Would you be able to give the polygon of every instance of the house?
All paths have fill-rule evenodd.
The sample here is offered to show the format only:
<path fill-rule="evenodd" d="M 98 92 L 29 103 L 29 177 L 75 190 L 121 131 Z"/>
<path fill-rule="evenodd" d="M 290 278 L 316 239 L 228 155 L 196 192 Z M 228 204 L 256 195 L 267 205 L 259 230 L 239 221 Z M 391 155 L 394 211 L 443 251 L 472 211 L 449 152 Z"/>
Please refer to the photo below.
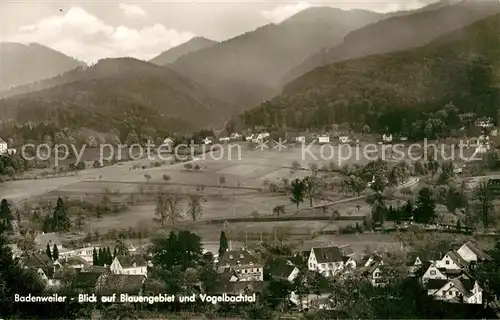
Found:
<path fill-rule="evenodd" d="M 489 128 L 493 127 L 494 123 L 493 124 L 493 119 L 489 117 L 485 117 L 487 118 L 481 118 L 476 120 L 475 122 L 475 126 L 481 128 Z"/>
<path fill-rule="evenodd" d="M 47 286 L 51 287 L 55 287 L 60 285 L 61 279 L 61 274 L 58 272 L 56 272 L 56 268 L 53 262 L 46 254 L 40 253 L 34 253 L 22 261 L 23 268 L 32 270 L 39 275 L 40 278 L 44 281 Z"/>
<path fill-rule="evenodd" d="M 112 274 L 129 275 L 142 275 L 147 277 L 147 262 L 143 257 L 138 255 L 132 256 L 116 256 L 110 266 L 110 270 Z"/>
<path fill-rule="evenodd" d="M 52 251 L 52 249 L 54 245 L 56 245 L 60 253 L 64 251 L 65 251 L 65 249 L 62 244 L 62 243 L 56 232 L 52 232 L 50 233 L 43 233 L 36 236 L 34 240 L 36 246 L 39 251 L 41 251 L 45 252 L 48 244 Z"/>
<path fill-rule="evenodd" d="M 76 256 L 72 256 L 74 257 L 68 257 L 60 258 L 53 264 L 56 264 L 62 268 L 64 269 L 66 268 L 75 269 L 78 271 L 80 271 L 84 269 L 89 266 L 89 262 L 82 258 L 83 257 Z"/>
<path fill-rule="evenodd" d="M 7 153 L 8 147 L 7 143 L 1 138 L 0 139 L 0 154 L 4 154 Z"/>
<path fill-rule="evenodd" d="M 383 134 L 382 137 L 382 142 L 385 143 L 391 143 L 393 139 L 393 138 L 392 134 Z"/>
<path fill-rule="evenodd" d="M 250 134 L 252 135 L 246 136 L 246 139 L 244 140 L 249 141 L 253 141 L 254 137 L 254 134 Z"/>
<path fill-rule="evenodd" d="M 282 280 L 286 280 L 290 282 L 293 282 L 299 273 L 299 270 L 291 261 L 287 260 L 288 261 L 282 261 L 276 265 L 270 270 L 270 274 L 272 278 Z"/>
<path fill-rule="evenodd" d="M 468 263 L 455 251 L 448 251 L 443 257 L 441 260 L 436 261 L 435 266 L 440 269 L 451 270 L 464 270 L 468 269 Z"/>
<path fill-rule="evenodd" d="M 361 270 L 361 274 L 368 277 L 373 286 L 382 286 L 386 283 L 387 271 L 387 267 L 384 263 L 383 260 L 374 260 L 372 263 Z"/>
<path fill-rule="evenodd" d="M 144 291 L 144 284 L 147 278 L 143 275 L 135 274 L 136 275 L 126 274 L 103 274 L 98 278 L 95 289 L 95 293 L 99 295 L 125 294 L 134 295 L 141 295 Z"/>
<path fill-rule="evenodd" d="M 253 138 L 252 141 L 255 143 L 260 143 L 264 141 L 266 139 L 270 137 L 270 134 L 266 132 L 262 133 L 260 133 Z"/>
<path fill-rule="evenodd" d="M 407 257 L 407 262 L 406 264 L 408 272 L 410 276 L 413 276 L 418 269 L 424 264 L 418 255 L 414 253 L 410 253 Z"/>
<path fill-rule="evenodd" d="M 295 137 L 295 141 L 299 143 L 305 143 L 306 139 L 306 137 L 304 136 L 297 136 L 299 137 Z"/>
<path fill-rule="evenodd" d="M 205 137 L 202 141 L 203 144 L 208 145 L 212 144 L 213 143 L 211 139 L 209 137 Z"/>
<path fill-rule="evenodd" d="M 313 294 L 308 294 L 300 296 L 293 292 L 292 292 L 289 299 L 294 305 L 299 307 L 299 309 L 304 311 L 313 310 L 327 310 L 331 309 L 330 293 L 323 293 L 319 295 Z"/>
<path fill-rule="evenodd" d="M 470 241 L 464 244 L 456 251 L 461 258 L 465 261 L 469 263 L 472 262 L 480 262 L 492 260 L 491 256 L 490 256 L 482 250 L 474 243 Z"/>
<path fill-rule="evenodd" d="M 436 290 L 432 295 L 436 300 L 442 300 L 453 303 L 478 304 L 483 304 L 482 293 L 483 291 L 476 280 L 470 279 L 466 277 L 461 276 L 447 281 L 441 288 Z"/>
<path fill-rule="evenodd" d="M 311 271 L 316 271 L 322 274 L 326 277 L 333 276 L 338 272 L 347 268 L 356 269 L 356 262 L 350 257 L 342 255 L 342 250 L 338 247 L 332 246 L 330 247 L 312 248 L 308 260 L 308 269 Z"/>
<path fill-rule="evenodd" d="M 226 268 L 230 268 L 234 270 L 238 276 L 239 281 L 263 281 L 263 265 L 253 256 L 245 249 L 240 249 L 238 250 L 226 251 L 221 258 L 219 256 L 218 267 L 219 272 L 226 270 Z"/>
<path fill-rule="evenodd" d="M 348 136 L 339 136 L 339 143 L 341 144 L 345 144 L 350 142 L 350 140 Z"/>
<path fill-rule="evenodd" d="M 223 142 L 226 143 L 230 141 L 231 140 L 230 137 L 221 137 L 220 139 L 219 137 L 219 142 Z"/>
<path fill-rule="evenodd" d="M 322 135 L 318 137 L 318 142 L 321 143 L 330 143 L 330 137 L 327 135 Z"/>
<path fill-rule="evenodd" d="M 425 261 L 422 265 L 419 271 L 415 273 L 420 277 L 420 279 L 421 283 L 426 284 L 428 281 L 433 280 L 447 280 L 448 278 L 446 274 L 441 270 L 433 263 L 429 261 Z"/>
<path fill-rule="evenodd" d="M 232 134 L 228 137 L 232 140 L 241 140 L 242 136 L 241 134 L 237 133 L 230 133 Z"/>
<path fill-rule="evenodd" d="M 94 293 L 99 279 L 103 274 L 99 272 L 78 272 L 73 278 L 71 282 L 71 288 L 75 293 L 79 294 L 83 294 L 88 293 L 86 294 Z"/>
<path fill-rule="evenodd" d="M 172 138 L 168 137 L 163 141 L 163 145 L 167 145 L 172 146 L 174 144 L 174 140 Z"/>
<path fill-rule="evenodd" d="M 98 251 L 100 247 L 98 246 L 91 246 L 89 245 L 82 248 L 70 249 L 63 251 L 59 251 L 59 257 L 62 258 L 79 257 L 86 261 L 86 262 L 91 264 L 93 261 L 93 253 L 94 249 Z"/>

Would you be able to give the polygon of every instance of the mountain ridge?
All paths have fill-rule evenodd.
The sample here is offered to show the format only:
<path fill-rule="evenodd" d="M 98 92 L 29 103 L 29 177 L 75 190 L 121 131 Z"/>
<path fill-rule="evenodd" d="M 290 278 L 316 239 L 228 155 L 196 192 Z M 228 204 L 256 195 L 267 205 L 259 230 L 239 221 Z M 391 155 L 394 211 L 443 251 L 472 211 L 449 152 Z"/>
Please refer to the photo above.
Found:
<path fill-rule="evenodd" d="M 191 52 L 194 52 L 211 46 L 219 42 L 206 38 L 197 36 L 188 41 L 179 45 L 164 51 L 154 58 L 148 61 L 160 66 L 172 63 L 176 61 L 180 57 Z"/>

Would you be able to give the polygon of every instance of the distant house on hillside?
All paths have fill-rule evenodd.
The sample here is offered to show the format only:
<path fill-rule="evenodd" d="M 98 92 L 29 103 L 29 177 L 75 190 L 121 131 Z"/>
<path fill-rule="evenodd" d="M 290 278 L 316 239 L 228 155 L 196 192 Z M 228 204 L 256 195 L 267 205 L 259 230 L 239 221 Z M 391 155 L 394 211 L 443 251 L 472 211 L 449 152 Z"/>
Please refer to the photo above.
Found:
<path fill-rule="evenodd" d="M 8 146 L 6 142 L 1 138 L 0 139 L 0 154 L 4 154 L 7 153 L 8 149 Z"/>
<path fill-rule="evenodd" d="M 462 245 L 457 251 L 457 253 L 461 256 L 463 260 L 470 263 L 471 262 L 482 262 L 492 260 L 491 256 L 490 256 L 481 249 L 474 243 L 469 241 Z"/>
<path fill-rule="evenodd" d="M 232 134 L 228 137 L 232 140 L 241 140 L 242 136 L 241 134 L 237 133 L 230 133 Z"/>
<path fill-rule="evenodd" d="M 252 141 L 255 143 L 260 143 L 264 141 L 266 139 L 270 137 L 270 134 L 266 132 L 262 133 L 260 133 L 253 138 Z"/>
<path fill-rule="evenodd" d="M 392 134 L 383 134 L 382 138 L 382 142 L 385 143 L 391 143 L 393 139 Z"/>
<path fill-rule="evenodd" d="M 205 137 L 202 141 L 203 144 L 208 145 L 212 144 L 213 143 L 212 139 L 208 138 L 210 137 Z"/>
<path fill-rule="evenodd" d="M 322 135 L 318 137 L 318 142 L 321 143 L 330 143 L 330 137 L 327 135 Z"/>
<path fill-rule="evenodd" d="M 299 143 L 301 143 L 305 142 L 306 138 L 305 136 L 297 136 L 296 138 L 295 136 L 295 141 Z"/>
<path fill-rule="evenodd" d="M 339 143 L 341 144 L 345 144 L 350 142 L 350 140 L 348 136 L 339 136 Z"/>
<path fill-rule="evenodd" d="M 163 141 L 164 146 L 165 145 L 170 145 L 170 146 L 174 144 L 174 140 L 172 138 L 168 137 Z"/>
<path fill-rule="evenodd" d="M 219 137 L 219 142 L 223 142 L 225 143 L 230 141 L 231 140 L 230 137 L 221 137 L 220 139 Z"/>
<path fill-rule="evenodd" d="M 94 249 L 99 250 L 100 246 L 86 246 L 86 247 L 69 250 L 59 251 L 59 254 L 60 258 L 66 258 L 77 257 L 81 258 L 87 262 L 88 263 L 92 263 L 93 259 L 93 251 Z"/>

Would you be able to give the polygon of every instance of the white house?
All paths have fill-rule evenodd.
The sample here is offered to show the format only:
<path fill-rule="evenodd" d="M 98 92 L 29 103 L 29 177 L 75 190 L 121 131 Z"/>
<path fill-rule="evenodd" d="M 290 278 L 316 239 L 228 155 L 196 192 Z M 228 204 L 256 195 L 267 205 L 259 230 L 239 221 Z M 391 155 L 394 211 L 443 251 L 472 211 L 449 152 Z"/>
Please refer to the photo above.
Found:
<path fill-rule="evenodd" d="M 387 143 L 391 143 L 393 139 L 392 134 L 383 134 L 382 137 L 382 142 Z"/>
<path fill-rule="evenodd" d="M 295 141 L 299 143 L 304 143 L 306 139 L 305 136 L 297 136 L 299 137 L 295 137 Z"/>
<path fill-rule="evenodd" d="M 4 154 L 7 153 L 8 147 L 7 143 L 1 138 L 0 139 L 0 154 Z"/>
<path fill-rule="evenodd" d="M 343 256 L 341 248 L 332 246 L 330 247 L 312 248 L 308 260 L 308 268 L 309 270 L 318 272 L 322 274 L 326 277 L 333 276 L 339 272 L 345 269 L 350 269 L 354 270 L 356 267 L 356 263 L 351 257 Z"/>
<path fill-rule="evenodd" d="M 491 260 L 492 258 L 482 250 L 475 244 L 474 243 L 469 241 L 462 245 L 457 251 L 457 252 L 463 260 L 470 263 L 471 262 L 479 262 Z"/>
<path fill-rule="evenodd" d="M 172 138 L 168 137 L 163 141 L 164 146 L 165 145 L 169 145 L 170 146 L 174 144 L 174 140 Z"/>
<path fill-rule="evenodd" d="M 220 139 L 219 137 L 219 142 L 225 142 L 225 143 L 230 141 L 231 140 L 230 137 L 221 137 Z"/>
<path fill-rule="evenodd" d="M 245 249 L 239 249 L 241 250 L 226 251 L 221 258 L 219 256 L 218 267 L 218 271 L 222 272 L 228 268 L 233 269 L 239 277 L 239 281 L 263 281 L 263 265 L 253 256 Z"/>
<path fill-rule="evenodd" d="M 145 259 L 140 256 L 136 255 L 137 256 L 116 256 L 112 263 L 111 262 L 110 269 L 111 273 L 115 274 L 130 275 L 143 275 L 147 278 L 147 263 Z"/>
<path fill-rule="evenodd" d="M 448 251 L 443 257 L 441 260 L 436 261 L 435 265 L 438 269 L 453 270 L 464 270 L 468 268 L 468 263 L 455 251 Z"/>
<path fill-rule="evenodd" d="M 447 281 L 441 288 L 435 291 L 432 295 L 435 299 L 454 303 L 477 304 L 482 304 L 482 289 L 479 285 L 477 281 L 462 276 Z"/>
<path fill-rule="evenodd" d="M 422 267 L 424 271 L 425 270 L 421 278 L 421 282 L 424 284 L 428 283 L 431 280 L 444 280 L 448 279 L 447 275 L 438 268 L 434 263 L 426 262 Z"/>
<path fill-rule="evenodd" d="M 240 140 L 242 137 L 242 135 L 238 133 L 230 133 L 232 134 L 228 137 L 232 140 Z"/>
<path fill-rule="evenodd" d="M 73 249 L 69 250 L 59 251 L 59 257 L 63 259 L 65 258 L 78 257 L 79 257 L 85 260 L 86 262 L 91 263 L 93 262 L 93 250 L 99 250 L 100 246 L 89 246 L 91 245 L 81 248 Z"/>
<path fill-rule="evenodd" d="M 349 143 L 350 141 L 349 137 L 347 136 L 339 136 L 339 143 L 344 144 Z"/>
<path fill-rule="evenodd" d="M 254 134 L 250 134 L 252 135 L 246 136 L 246 141 L 253 141 Z"/>
<path fill-rule="evenodd" d="M 255 136 L 252 140 L 253 142 L 258 143 L 265 141 L 263 140 L 270 137 L 270 134 L 268 133 L 259 133 L 259 134 Z"/>
<path fill-rule="evenodd" d="M 211 139 L 209 137 L 205 137 L 202 141 L 203 144 L 208 145 L 212 144 L 213 143 Z"/>
<path fill-rule="evenodd" d="M 322 135 L 318 137 L 318 142 L 321 143 L 330 143 L 330 137 L 327 135 Z"/>

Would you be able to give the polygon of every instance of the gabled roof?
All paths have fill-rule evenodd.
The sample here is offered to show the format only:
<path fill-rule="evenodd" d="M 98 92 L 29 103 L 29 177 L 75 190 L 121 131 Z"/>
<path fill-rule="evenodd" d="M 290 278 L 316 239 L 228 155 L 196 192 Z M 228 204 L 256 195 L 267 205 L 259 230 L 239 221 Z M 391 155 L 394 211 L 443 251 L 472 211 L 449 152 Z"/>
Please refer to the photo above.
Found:
<path fill-rule="evenodd" d="M 455 251 L 449 251 L 445 254 L 448 255 L 451 259 L 451 260 L 457 264 L 460 268 L 464 268 L 464 269 L 468 267 L 468 263 Z"/>
<path fill-rule="evenodd" d="M 34 253 L 29 256 L 24 262 L 24 266 L 28 268 L 39 268 L 52 267 L 53 265 L 53 261 L 45 254 L 38 253 Z"/>
<path fill-rule="evenodd" d="M 238 249 L 240 250 L 226 251 L 222 256 L 219 261 L 219 265 L 222 266 L 228 265 L 233 266 L 240 264 L 240 265 L 257 264 L 258 264 L 258 260 L 247 251 L 248 250 L 242 249 Z"/>
<path fill-rule="evenodd" d="M 473 295 L 471 291 L 474 285 L 474 282 L 470 280 L 464 279 L 462 279 L 458 277 L 451 280 L 450 281 L 457 290 L 465 297 L 469 297 Z"/>
<path fill-rule="evenodd" d="M 293 265 L 288 264 L 285 262 L 281 262 L 276 265 L 270 270 L 270 274 L 273 276 L 283 278 L 288 278 L 295 269 L 296 267 Z"/>
<path fill-rule="evenodd" d="M 470 241 L 464 244 L 467 248 L 473 252 L 479 259 L 484 261 L 487 260 L 492 260 L 492 257 L 490 256 L 482 250 L 474 243 Z"/>
<path fill-rule="evenodd" d="M 62 258 L 57 260 L 57 261 L 60 265 L 64 267 L 67 266 L 84 265 L 84 267 L 87 267 L 89 264 L 86 260 L 81 257 L 77 256 L 71 256 L 73 257 Z"/>
<path fill-rule="evenodd" d="M 77 289 L 94 289 L 96 286 L 98 280 L 102 273 L 90 272 L 81 272 L 76 274 L 72 281 L 72 285 L 71 283 L 72 288 Z"/>
<path fill-rule="evenodd" d="M 140 293 L 143 288 L 144 283 L 146 278 L 142 275 L 132 275 L 112 274 L 108 274 L 102 276 L 99 280 L 96 287 L 96 293 L 101 294 L 111 294 L 115 293 L 120 294 L 125 293 L 132 294 L 136 294 Z"/>
<path fill-rule="evenodd" d="M 62 244 L 60 237 L 54 232 L 50 232 L 52 233 L 45 233 L 37 235 L 35 239 L 36 244 L 44 248 L 48 245 L 53 246 L 55 243 L 57 246 L 61 246 Z"/>
<path fill-rule="evenodd" d="M 131 255 L 129 256 L 118 256 L 116 257 L 118 260 L 122 268 L 145 267 L 147 264 L 146 260 L 141 256 L 139 255 Z M 135 262 L 135 267 L 134 265 Z"/>
<path fill-rule="evenodd" d="M 318 248 L 311 248 L 314 253 L 317 263 L 339 262 L 343 261 L 343 256 L 341 250 L 337 247 L 322 247 Z"/>
<path fill-rule="evenodd" d="M 429 279 L 426 285 L 427 289 L 433 289 L 438 290 L 440 289 L 449 282 L 449 280 L 443 279 Z"/>
<path fill-rule="evenodd" d="M 340 246 L 339 248 L 343 256 L 350 256 L 354 254 L 354 251 L 350 245 L 346 244 L 347 245 Z"/>

